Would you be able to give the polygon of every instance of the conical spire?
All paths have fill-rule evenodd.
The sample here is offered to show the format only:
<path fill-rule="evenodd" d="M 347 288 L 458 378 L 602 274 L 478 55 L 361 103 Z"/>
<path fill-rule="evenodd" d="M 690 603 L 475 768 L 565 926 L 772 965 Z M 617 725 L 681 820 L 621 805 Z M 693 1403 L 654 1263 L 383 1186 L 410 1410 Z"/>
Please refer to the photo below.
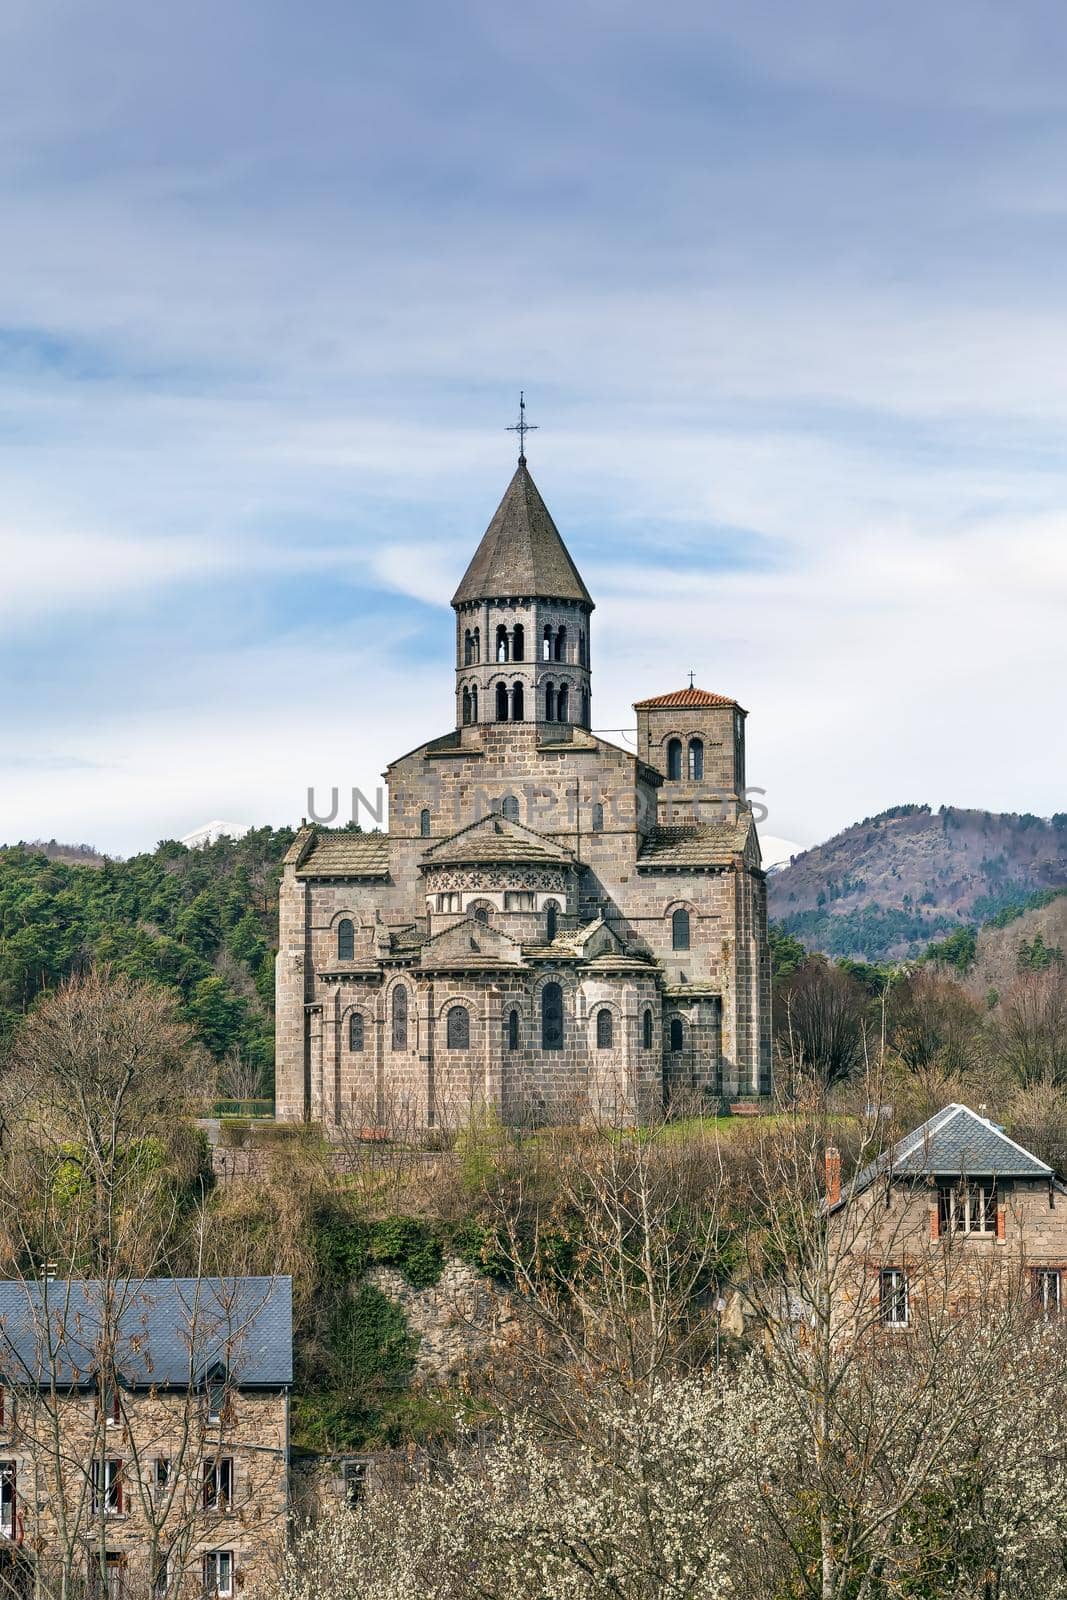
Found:
<path fill-rule="evenodd" d="M 526 597 L 580 601 L 592 607 L 593 602 L 528 471 L 524 455 L 451 602 L 454 607 L 471 601 Z"/>

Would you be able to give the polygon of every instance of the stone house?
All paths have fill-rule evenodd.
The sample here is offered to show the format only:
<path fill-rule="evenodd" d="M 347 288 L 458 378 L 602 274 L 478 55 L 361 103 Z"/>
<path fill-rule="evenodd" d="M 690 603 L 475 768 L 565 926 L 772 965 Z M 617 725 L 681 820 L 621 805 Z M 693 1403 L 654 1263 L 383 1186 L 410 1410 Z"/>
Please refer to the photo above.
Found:
<path fill-rule="evenodd" d="M 1039 1315 L 1053 1317 L 1067 1307 L 1067 1190 L 1049 1165 L 1013 1141 L 1001 1127 L 962 1104 L 950 1104 L 892 1146 L 842 1189 L 839 1154 L 827 1151 L 827 1206 L 835 1252 L 854 1312 L 864 1323 L 887 1330 L 907 1331 L 933 1309 L 953 1312 L 995 1304 L 1008 1295 L 1023 1295 Z"/>
<path fill-rule="evenodd" d="M 0 1578 L 12 1593 L 54 1592 L 158 1600 L 258 1593 L 285 1544 L 289 1512 L 289 1390 L 292 1379 L 291 1281 L 287 1278 L 120 1281 L 42 1279 L 0 1281 Z"/>
<path fill-rule="evenodd" d="M 745 712 L 735 699 L 691 686 L 637 702 L 634 749 L 621 748 L 592 731 L 592 599 L 520 455 L 517 470 L 452 600 L 455 617 L 455 727 L 389 763 L 389 832 L 364 834 L 304 825 L 287 856 L 281 884 L 276 1020 L 276 1109 L 279 1119 L 319 1119 L 325 1127 L 454 1126 L 487 1107 L 510 1123 L 585 1115 L 636 1120 L 673 1104 L 702 1106 L 771 1089 L 770 986 L 765 880 L 745 782 Z"/>

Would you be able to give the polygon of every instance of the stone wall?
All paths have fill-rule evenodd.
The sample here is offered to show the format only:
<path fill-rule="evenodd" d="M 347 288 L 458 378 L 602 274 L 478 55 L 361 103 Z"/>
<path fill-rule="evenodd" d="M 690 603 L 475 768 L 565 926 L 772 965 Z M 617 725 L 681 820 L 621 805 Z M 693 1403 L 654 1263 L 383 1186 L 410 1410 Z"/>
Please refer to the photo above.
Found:
<path fill-rule="evenodd" d="M 436 1285 L 421 1289 L 413 1288 L 399 1272 L 385 1267 L 372 1268 L 365 1279 L 402 1307 L 410 1328 L 420 1339 L 416 1362 L 416 1380 L 434 1386 L 449 1386 L 497 1362 L 506 1362 L 513 1351 L 519 1330 L 519 1312 L 514 1298 L 462 1261 L 449 1258 Z"/>

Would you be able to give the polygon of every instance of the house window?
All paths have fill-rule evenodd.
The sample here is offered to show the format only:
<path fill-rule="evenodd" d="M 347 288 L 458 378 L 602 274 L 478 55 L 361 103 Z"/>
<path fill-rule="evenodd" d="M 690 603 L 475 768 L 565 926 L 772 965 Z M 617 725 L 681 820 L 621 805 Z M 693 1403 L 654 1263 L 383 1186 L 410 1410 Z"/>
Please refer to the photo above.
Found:
<path fill-rule="evenodd" d="M 672 916 L 672 946 L 674 950 L 690 950 L 690 919 L 688 909 L 680 908 L 675 910 Z"/>
<path fill-rule="evenodd" d="M 339 960 L 352 960 L 354 956 L 354 925 L 352 919 L 344 918 L 338 923 L 337 934 L 337 955 Z"/>
<path fill-rule="evenodd" d="M 1031 1282 L 1032 1298 L 1035 1309 L 1044 1317 L 1051 1318 L 1059 1316 L 1062 1305 L 1062 1275 L 1060 1269 L 1041 1268 L 1031 1271 Z"/>
<path fill-rule="evenodd" d="M 508 693 L 506 685 L 499 682 L 496 687 L 496 721 L 501 722 L 508 720 Z"/>
<path fill-rule="evenodd" d="M 694 738 L 689 741 L 688 754 L 688 773 L 690 781 L 699 781 L 703 779 L 704 773 L 704 744 L 700 738 Z"/>
<path fill-rule="evenodd" d="M 214 1551 L 203 1556 L 203 1590 L 204 1600 L 229 1600 L 233 1595 L 233 1554 L 229 1551 Z"/>
<path fill-rule="evenodd" d="M 393 991 L 392 1004 L 392 1046 L 394 1050 L 406 1050 L 408 1046 L 408 991 L 400 984 Z"/>
<path fill-rule="evenodd" d="M 591 827 L 593 833 L 602 833 L 604 826 L 604 808 L 602 803 L 596 801 L 592 808 L 592 820 Z"/>
<path fill-rule="evenodd" d="M 510 1052 L 519 1049 L 520 1026 L 519 1011 L 513 1008 L 508 1012 L 507 1031 L 507 1047 Z"/>
<path fill-rule="evenodd" d="M 563 999 L 561 985 L 556 982 L 545 983 L 541 993 L 541 1016 L 542 1050 L 559 1050 L 563 1048 Z"/>
<path fill-rule="evenodd" d="M 966 1234 L 970 1233 L 991 1234 L 996 1232 L 997 1196 L 993 1180 L 965 1181 L 958 1184 L 939 1186 L 938 1196 L 940 1231 L 942 1235 L 950 1233 Z"/>
<path fill-rule="evenodd" d="M 668 744 L 667 751 L 667 776 L 669 780 L 681 780 L 682 747 L 680 739 L 671 739 Z"/>
<path fill-rule="evenodd" d="M 596 1037 L 598 1049 L 611 1049 L 613 1042 L 613 1019 L 611 1011 L 605 1007 L 598 1011 L 596 1021 Z"/>
<path fill-rule="evenodd" d="M 447 1048 L 454 1050 L 468 1050 L 470 1041 L 470 1014 L 465 1006 L 452 1006 L 446 1015 L 446 1032 Z"/>
<path fill-rule="evenodd" d="M 426 838 L 430 837 L 431 825 L 431 815 L 429 809 L 423 808 L 420 813 L 420 836 Z"/>
<path fill-rule="evenodd" d="M 653 1014 L 651 1008 L 646 1008 L 643 1014 L 642 1031 L 642 1038 L 643 1048 L 647 1050 L 651 1049 L 653 1045 Z"/>
<path fill-rule="evenodd" d="M 122 1460 L 117 1458 L 94 1459 L 91 1464 L 91 1507 L 94 1515 L 121 1515 L 123 1510 L 122 1475 Z"/>
<path fill-rule="evenodd" d="M 152 1586 L 153 1600 L 166 1600 L 170 1588 L 169 1565 L 167 1557 L 161 1557 L 157 1559 L 153 1575 Z"/>
<path fill-rule="evenodd" d="M 101 1421 L 108 1427 L 117 1427 L 121 1421 L 121 1399 L 119 1389 L 115 1379 L 101 1379 L 98 1391 L 98 1410 Z"/>
<path fill-rule="evenodd" d="M 219 1425 L 223 1420 L 226 1401 L 226 1382 L 224 1373 L 220 1371 L 210 1374 L 205 1385 L 207 1417 L 209 1424 Z"/>
<path fill-rule="evenodd" d="M 205 1510 L 216 1511 L 229 1511 L 233 1503 L 233 1457 L 222 1457 L 204 1463 L 203 1472 L 203 1506 Z"/>
<path fill-rule="evenodd" d="M 682 1019 L 678 1017 L 673 1017 L 670 1022 L 669 1029 L 669 1045 L 671 1053 L 680 1053 L 684 1047 L 684 1027 Z"/>
<path fill-rule="evenodd" d="M 125 1578 L 126 1556 L 118 1552 L 106 1552 L 102 1557 L 98 1554 L 90 1557 L 88 1588 L 91 1594 L 101 1600 L 122 1600 L 126 1593 Z"/>
<path fill-rule="evenodd" d="M 363 1014 L 354 1010 L 349 1016 L 349 1049 L 354 1052 L 362 1052 L 364 1048 L 364 1019 Z"/>
<path fill-rule="evenodd" d="M 0 1536 L 7 1538 L 14 1538 L 16 1529 L 16 1463 L 9 1461 L 0 1461 Z"/>
<path fill-rule="evenodd" d="M 909 1320 L 909 1298 L 907 1273 L 894 1267 L 880 1270 L 879 1277 L 879 1291 L 880 1319 L 883 1325 L 894 1327 L 907 1327 Z"/>
<path fill-rule="evenodd" d="M 517 662 L 524 660 L 524 628 L 522 624 L 517 624 L 513 631 L 513 636 L 512 659 Z"/>
<path fill-rule="evenodd" d="M 166 1493 L 170 1482 L 170 1461 L 168 1457 L 159 1456 L 155 1459 L 152 1471 L 152 1485 L 158 1497 Z"/>
<path fill-rule="evenodd" d="M 549 944 L 556 939 L 558 928 L 558 906 L 556 902 L 550 900 L 546 906 L 546 937 Z"/>
<path fill-rule="evenodd" d="M 519 817 L 519 802 L 516 796 L 512 795 L 508 795 L 503 798 L 501 805 L 501 814 L 506 820 L 518 821 Z"/>
<path fill-rule="evenodd" d="M 343 1471 L 344 1499 L 349 1507 L 354 1508 L 364 1503 L 367 1497 L 368 1461 L 361 1459 L 353 1459 L 344 1462 Z"/>

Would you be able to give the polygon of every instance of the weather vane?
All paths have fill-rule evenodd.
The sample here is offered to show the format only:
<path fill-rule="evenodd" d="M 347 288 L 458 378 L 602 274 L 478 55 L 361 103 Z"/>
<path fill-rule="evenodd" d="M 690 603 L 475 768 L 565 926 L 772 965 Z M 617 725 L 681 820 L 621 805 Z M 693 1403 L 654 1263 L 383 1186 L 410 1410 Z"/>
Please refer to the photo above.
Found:
<path fill-rule="evenodd" d="M 520 404 L 519 419 L 516 424 L 508 426 L 507 431 L 513 431 L 519 434 L 520 445 L 519 464 L 525 464 L 525 434 L 530 431 L 537 431 L 537 425 L 528 424 L 525 419 L 525 407 L 524 392 L 520 389 Z"/>

